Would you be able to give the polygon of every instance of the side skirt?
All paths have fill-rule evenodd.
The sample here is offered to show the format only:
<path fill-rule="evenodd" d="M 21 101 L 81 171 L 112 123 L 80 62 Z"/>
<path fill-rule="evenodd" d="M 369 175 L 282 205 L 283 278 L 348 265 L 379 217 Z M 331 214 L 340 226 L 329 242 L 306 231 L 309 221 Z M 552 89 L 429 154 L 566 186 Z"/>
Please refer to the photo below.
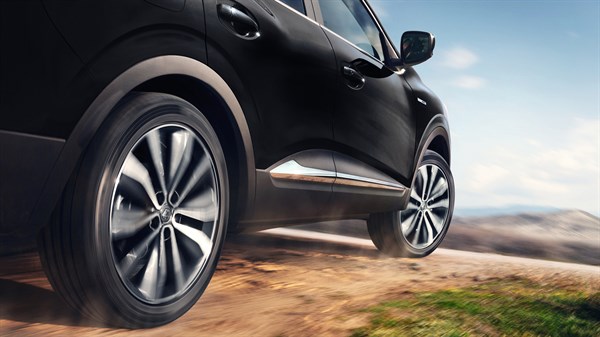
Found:
<path fill-rule="evenodd" d="M 257 170 L 257 187 L 255 212 L 252 217 L 240 221 L 241 227 L 256 229 L 261 229 L 309 222 L 357 218 L 363 219 L 374 213 L 405 209 L 411 190 L 383 173 L 357 160 L 334 152 L 323 150 L 307 150 L 291 156 L 264 170 Z"/>

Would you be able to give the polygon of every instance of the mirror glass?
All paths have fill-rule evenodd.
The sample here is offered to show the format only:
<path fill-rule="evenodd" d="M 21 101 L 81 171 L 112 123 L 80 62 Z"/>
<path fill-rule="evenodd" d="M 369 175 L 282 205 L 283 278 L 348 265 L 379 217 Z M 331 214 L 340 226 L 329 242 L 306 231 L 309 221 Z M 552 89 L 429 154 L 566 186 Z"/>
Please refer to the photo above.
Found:
<path fill-rule="evenodd" d="M 414 65 L 425 61 L 432 56 L 435 40 L 432 34 L 427 32 L 406 32 L 402 35 L 401 46 L 401 52 L 403 63 L 406 65 Z"/>

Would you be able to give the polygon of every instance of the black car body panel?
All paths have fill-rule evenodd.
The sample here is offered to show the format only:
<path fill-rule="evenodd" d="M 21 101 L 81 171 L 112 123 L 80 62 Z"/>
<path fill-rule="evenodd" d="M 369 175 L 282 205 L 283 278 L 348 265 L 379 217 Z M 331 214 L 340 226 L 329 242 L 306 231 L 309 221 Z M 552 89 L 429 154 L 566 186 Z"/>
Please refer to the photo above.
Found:
<path fill-rule="evenodd" d="M 436 39 L 431 33 L 410 31 L 402 35 L 401 52 L 396 51 L 366 0 L 0 0 L 0 243 L 22 236 L 21 243 L 37 234 L 40 259 L 52 287 L 77 311 L 103 323 L 128 328 L 153 327 L 174 321 L 195 304 L 215 272 L 226 233 L 255 230 L 325 220 L 364 219 L 373 244 L 386 255 L 424 258 L 438 247 L 448 230 L 454 205 L 454 184 L 450 167 L 450 141 L 445 108 L 437 96 L 425 86 L 411 65 L 426 61 L 432 54 Z"/>
<path fill-rule="evenodd" d="M 383 56 L 380 61 L 324 26 L 318 2 L 304 1 L 304 14 L 277 0 L 131 1 L 106 1 L 29 0 L 25 1 L 0 1 L 0 44 L 3 50 L 0 60 L 0 146 L 2 157 L 0 168 L 0 232 L 27 232 L 45 225 L 82 154 L 104 120 L 127 93 L 135 90 L 164 92 L 184 98 L 203 111 L 216 111 L 211 117 L 224 145 L 235 192 L 235 221 L 244 230 L 305 221 L 359 217 L 364 218 L 370 213 L 405 207 L 416 168 L 426 149 L 434 147 L 450 162 L 449 135 L 443 104 L 422 82 L 412 67 L 394 68 Z M 270 171 L 290 159 L 340 171 L 346 164 L 347 171 L 391 180 L 406 189 L 393 191 L 339 184 L 342 178 L 302 184 L 275 180 Z M 251 16 L 258 24 L 260 36 L 242 36 L 217 12 L 222 4 L 234 7 Z M 365 86 L 360 90 L 349 89 L 343 66 L 349 66 L 365 76 Z M 383 31 L 388 57 L 397 55 Z M 319 153 L 318 165 L 302 154 Z"/>
<path fill-rule="evenodd" d="M 414 155 L 415 118 L 410 102 L 414 100 L 408 86 L 402 77 L 365 53 L 345 41 L 334 33 L 327 31 L 335 51 L 339 70 L 347 64 L 357 68 L 365 77 L 364 87 L 360 90 L 349 89 L 340 71 L 336 88 L 334 122 L 334 131 L 336 143 L 342 152 L 359 159 L 395 178 L 406 186 L 410 186 L 409 181 L 412 177 L 411 170 L 413 165 L 412 160 L 406 160 Z"/>
<path fill-rule="evenodd" d="M 284 157 L 304 150 L 316 148 L 333 141 L 332 124 L 333 103 L 330 96 L 337 76 L 334 53 L 322 29 L 305 16 L 275 1 L 265 2 L 266 9 L 253 0 L 240 0 L 236 2 L 205 0 L 207 32 L 208 65 L 223 77 L 240 100 L 250 127 L 255 150 L 257 169 L 265 169 Z M 260 38 L 249 40 L 232 31 L 227 23 L 217 14 L 217 4 L 228 4 L 253 14 L 260 27 Z"/>

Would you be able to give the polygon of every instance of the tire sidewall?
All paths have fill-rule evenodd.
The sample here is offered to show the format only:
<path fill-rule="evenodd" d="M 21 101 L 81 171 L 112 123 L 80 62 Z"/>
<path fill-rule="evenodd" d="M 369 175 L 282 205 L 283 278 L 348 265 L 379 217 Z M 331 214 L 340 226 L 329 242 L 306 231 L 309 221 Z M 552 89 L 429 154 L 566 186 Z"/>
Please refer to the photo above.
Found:
<path fill-rule="evenodd" d="M 134 94 L 118 106 L 96 135 L 83 161 L 76 185 L 76 198 L 73 209 L 75 238 L 81 238 L 84 265 L 80 266 L 88 277 L 92 300 L 98 302 L 100 310 L 110 311 L 101 315 L 108 317 L 123 317 L 124 322 L 119 325 L 152 326 L 164 324 L 177 318 L 189 309 L 197 300 L 207 286 L 216 268 L 226 231 L 228 200 L 228 181 L 224 155 L 217 136 L 206 118 L 192 105 L 176 97 L 163 94 Z M 157 304 L 150 304 L 139 299 L 130 292 L 118 273 L 113 256 L 110 229 L 111 206 L 114 188 L 121 168 L 129 152 L 148 131 L 167 124 L 182 125 L 195 132 L 212 156 L 217 184 L 219 207 L 218 220 L 215 227 L 215 246 L 200 274 L 182 295 L 168 302 Z"/>

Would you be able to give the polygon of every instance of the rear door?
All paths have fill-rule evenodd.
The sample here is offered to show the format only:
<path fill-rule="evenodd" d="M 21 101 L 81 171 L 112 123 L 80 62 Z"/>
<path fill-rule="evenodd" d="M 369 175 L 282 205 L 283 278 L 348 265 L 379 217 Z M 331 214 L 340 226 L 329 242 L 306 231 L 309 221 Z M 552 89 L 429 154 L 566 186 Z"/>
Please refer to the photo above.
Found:
<path fill-rule="evenodd" d="M 367 4 L 361 0 L 313 0 L 320 22 L 334 49 L 337 61 L 337 75 L 334 117 L 334 138 L 344 153 L 365 163 L 391 176 L 406 186 L 411 185 L 415 146 L 415 118 L 410 109 L 410 102 L 411 89 L 400 73 L 385 65 L 386 60 L 397 55 Z"/>
<path fill-rule="evenodd" d="M 324 143 L 333 142 L 331 97 L 337 76 L 335 59 L 330 43 L 318 24 L 311 17 L 313 12 L 309 1 L 306 7 L 303 0 L 205 0 L 209 66 L 217 71 L 232 88 L 243 108 L 251 130 L 257 168 L 266 169 L 278 161 L 299 151 L 322 147 Z"/>

